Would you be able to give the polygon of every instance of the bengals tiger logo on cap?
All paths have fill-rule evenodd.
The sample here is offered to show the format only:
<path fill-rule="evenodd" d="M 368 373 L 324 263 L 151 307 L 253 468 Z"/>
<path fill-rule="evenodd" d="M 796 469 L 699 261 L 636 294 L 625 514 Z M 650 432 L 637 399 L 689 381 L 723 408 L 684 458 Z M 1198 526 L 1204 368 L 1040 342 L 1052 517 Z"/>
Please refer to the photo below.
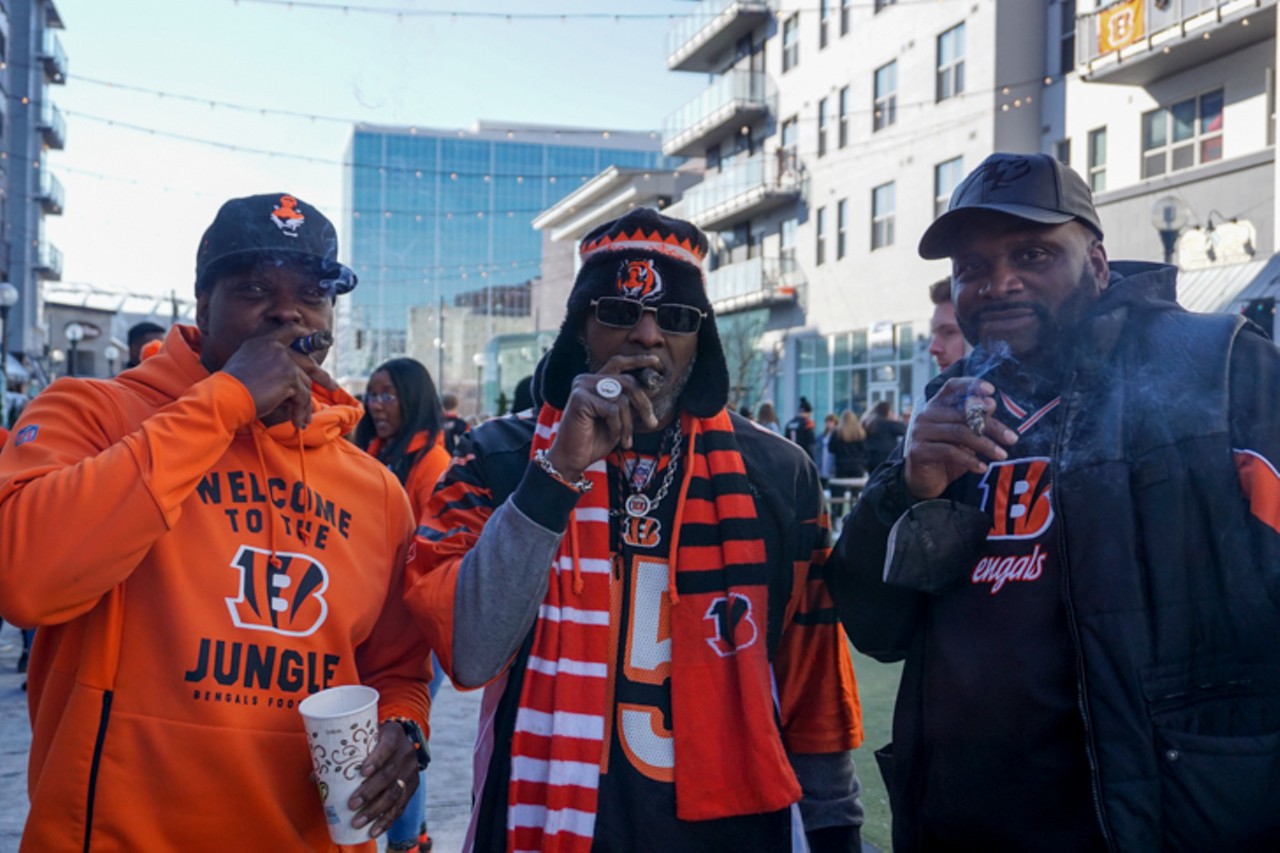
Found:
<path fill-rule="evenodd" d="M 619 293 L 624 297 L 643 301 L 660 297 L 663 291 L 662 279 L 652 261 L 647 259 L 624 260 L 619 268 L 616 281 Z"/>

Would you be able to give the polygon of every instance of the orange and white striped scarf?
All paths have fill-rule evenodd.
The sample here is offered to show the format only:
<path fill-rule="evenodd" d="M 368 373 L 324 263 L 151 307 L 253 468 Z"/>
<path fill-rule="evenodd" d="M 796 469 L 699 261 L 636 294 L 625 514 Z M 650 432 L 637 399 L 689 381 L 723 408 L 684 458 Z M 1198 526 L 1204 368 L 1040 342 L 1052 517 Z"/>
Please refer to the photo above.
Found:
<path fill-rule="evenodd" d="M 672 529 L 669 588 L 672 637 L 672 703 L 677 817 L 688 821 L 780 810 L 799 800 L 800 788 L 787 759 L 777 727 L 767 646 L 768 590 L 765 549 L 759 535 L 755 507 L 727 413 L 704 419 L 681 416 L 688 449 Z M 599 460 L 584 473 L 593 486 L 579 501 L 552 568 L 552 578 L 535 624 L 532 648 L 526 664 L 513 736 L 507 824 L 509 850 L 590 851 L 594 832 L 601 761 L 608 752 L 606 714 L 613 714 L 609 683 L 611 553 L 607 462 Z M 562 412 L 543 406 L 530 452 L 551 447 Z"/>

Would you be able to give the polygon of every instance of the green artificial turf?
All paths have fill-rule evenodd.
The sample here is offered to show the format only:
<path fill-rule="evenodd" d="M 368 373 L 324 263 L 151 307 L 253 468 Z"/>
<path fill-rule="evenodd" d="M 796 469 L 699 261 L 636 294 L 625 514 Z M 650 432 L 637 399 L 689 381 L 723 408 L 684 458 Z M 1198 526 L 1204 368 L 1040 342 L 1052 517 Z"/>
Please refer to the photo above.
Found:
<path fill-rule="evenodd" d="M 863 745 L 853 753 L 862 792 L 861 798 L 865 814 L 862 836 L 863 841 L 883 851 L 891 850 L 891 817 L 887 793 L 873 753 L 891 741 L 892 714 L 902 667 L 902 663 L 882 664 L 851 649 L 861 705 L 864 734 Z"/>

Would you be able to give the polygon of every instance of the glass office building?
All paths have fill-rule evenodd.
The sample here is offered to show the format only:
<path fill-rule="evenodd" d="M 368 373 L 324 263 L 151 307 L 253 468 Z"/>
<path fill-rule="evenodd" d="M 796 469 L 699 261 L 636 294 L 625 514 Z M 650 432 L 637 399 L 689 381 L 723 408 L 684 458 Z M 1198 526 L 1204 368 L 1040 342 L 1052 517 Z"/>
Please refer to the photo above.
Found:
<path fill-rule="evenodd" d="M 609 166 L 670 170 L 680 161 L 662 156 L 658 134 L 543 126 L 513 126 L 489 122 L 464 131 L 356 125 L 346 158 L 346 206 L 350 216 L 348 235 L 349 257 L 361 281 L 351 298 L 351 321 L 356 333 L 348 372 L 362 373 L 386 358 L 404 354 L 410 309 L 419 306 L 453 306 L 459 295 L 523 284 L 539 276 L 542 236 L 530 226 L 533 218 Z M 510 316 L 513 305 L 500 308 L 503 315 Z"/>

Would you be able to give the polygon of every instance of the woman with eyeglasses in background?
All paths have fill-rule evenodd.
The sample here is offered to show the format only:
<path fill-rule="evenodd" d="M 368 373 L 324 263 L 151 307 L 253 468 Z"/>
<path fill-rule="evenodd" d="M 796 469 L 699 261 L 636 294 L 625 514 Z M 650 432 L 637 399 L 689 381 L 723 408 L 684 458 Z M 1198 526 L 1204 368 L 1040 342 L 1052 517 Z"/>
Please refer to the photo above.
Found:
<path fill-rule="evenodd" d="M 370 377 L 364 399 L 365 411 L 355 430 L 354 443 L 386 465 L 408 491 L 415 518 L 420 518 L 436 482 L 453 458 L 445 448 L 443 428 L 445 417 L 433 380 L 425 367 L 412 358 L 395 358 L 380 365 Z M 388 850 L 431 850 L 431 843 L 426 831 L 426 785 L 424 776 L 412 800 L 387 832 Z M 433 699 L 440 679 L 437 675 L 430 683 Z"/>

